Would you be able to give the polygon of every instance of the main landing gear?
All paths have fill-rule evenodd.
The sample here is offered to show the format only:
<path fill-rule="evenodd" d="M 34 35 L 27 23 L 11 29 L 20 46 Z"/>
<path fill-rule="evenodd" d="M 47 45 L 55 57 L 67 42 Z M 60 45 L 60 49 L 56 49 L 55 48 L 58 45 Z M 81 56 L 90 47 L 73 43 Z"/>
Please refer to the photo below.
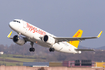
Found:
<path fill-rule="evenodd" d="M 54 52 L 56 50 L 53 48 L 49 48 L 50 53 L 51 52 Z"/>
<path fill-rule="evenodd" d="M 32 48 L 29 48 L 30 53 L 31 52 L 34 52 L 35 50 L 35 48 L 33 48 L 34 43 L 32 42 L 30 43 L 31 47 Z"/>

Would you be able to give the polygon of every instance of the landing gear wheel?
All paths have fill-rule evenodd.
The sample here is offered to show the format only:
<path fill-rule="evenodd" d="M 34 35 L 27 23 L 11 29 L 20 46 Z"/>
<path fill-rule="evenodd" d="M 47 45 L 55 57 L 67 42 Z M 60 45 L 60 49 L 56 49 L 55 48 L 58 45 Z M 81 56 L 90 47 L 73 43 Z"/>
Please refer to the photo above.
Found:
<path fill-rule="evenodd" d="M 54 52 L 56 50 L 53 48 L 49 48 L 50 53 L 51 52 Z"/>
<path fill-rule="evenodd" d="M 31 52 L 34 52 L 35 50 L 35 48 L 33 48 L 34 43 L 32 42 L 30 43 L 31 47 L 32 48 L 29 48 L 30 53 Z"/>
<path fill-rule="evenodd" d="M 35 50 L 35 48 L 30 48 L 29 50 L 30 52 L 34 52 Z"/>

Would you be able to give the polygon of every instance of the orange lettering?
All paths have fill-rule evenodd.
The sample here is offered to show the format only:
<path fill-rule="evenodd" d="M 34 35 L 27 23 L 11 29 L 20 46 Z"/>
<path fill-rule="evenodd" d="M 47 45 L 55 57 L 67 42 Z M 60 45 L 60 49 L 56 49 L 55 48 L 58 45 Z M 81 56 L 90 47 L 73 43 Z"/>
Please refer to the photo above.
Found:
<path fill-rule="evenodd" d="M 74 36 L 76 37 L 81 33 L 79 32 Z"/>
<path fill-rule="evenodd" d="M 35 33 L 36 32 L 42 35 L 45 35 L 47 33 L 43 32 L 45 31 L 39 30 L 35 27 L 30 25 L 30 24 L 27 23 L 27 27 L 29 31 Z"/>

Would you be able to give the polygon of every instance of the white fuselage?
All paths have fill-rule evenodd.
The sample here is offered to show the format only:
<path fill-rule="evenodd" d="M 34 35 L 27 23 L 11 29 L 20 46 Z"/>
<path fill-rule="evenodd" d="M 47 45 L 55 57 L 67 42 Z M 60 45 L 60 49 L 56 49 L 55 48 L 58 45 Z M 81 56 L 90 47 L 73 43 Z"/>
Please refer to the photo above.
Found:
<path fill-rule="evenodd" d="M 20 33 L 26 37 L 27 37 L 29 41 L 33 42 L 45 47 L 51 48 L 51 47 L 55 49 L 57 51 L 69 53 L 80 53 L 80 51 L 75 51 L 76 48 L 72 45 L 65 41 L 56 43 L 52 45 L 48 44 L 49 43 L 44 42 L 42 38 L 44 37 L 42 36 L 48 35 L 52 37 L 56 37 L 55 36 L 37 27 L 30 24 L 29 23 L 22 20 L 18 20 L 20 19 L 17 20 L 21 23 L 11 21 L 9 24 L 10 28 L 11 28 L 18 33 Z"/>

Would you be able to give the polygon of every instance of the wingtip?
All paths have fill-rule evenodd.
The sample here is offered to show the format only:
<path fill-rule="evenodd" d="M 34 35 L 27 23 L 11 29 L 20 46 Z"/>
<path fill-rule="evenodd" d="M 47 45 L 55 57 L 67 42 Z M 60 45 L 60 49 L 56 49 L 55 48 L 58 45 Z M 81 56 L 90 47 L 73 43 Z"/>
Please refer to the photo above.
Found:
<path fill-rule="evenodd" d="M 101 35 L 103 31 L 101 31 L 98 35 L 97 37 L 99 38 Z"/>
<path fill-rule="evenodd" d="M 7 37 L 10 38 L 10 37 L 12 33 L 12 30 Z"/>

